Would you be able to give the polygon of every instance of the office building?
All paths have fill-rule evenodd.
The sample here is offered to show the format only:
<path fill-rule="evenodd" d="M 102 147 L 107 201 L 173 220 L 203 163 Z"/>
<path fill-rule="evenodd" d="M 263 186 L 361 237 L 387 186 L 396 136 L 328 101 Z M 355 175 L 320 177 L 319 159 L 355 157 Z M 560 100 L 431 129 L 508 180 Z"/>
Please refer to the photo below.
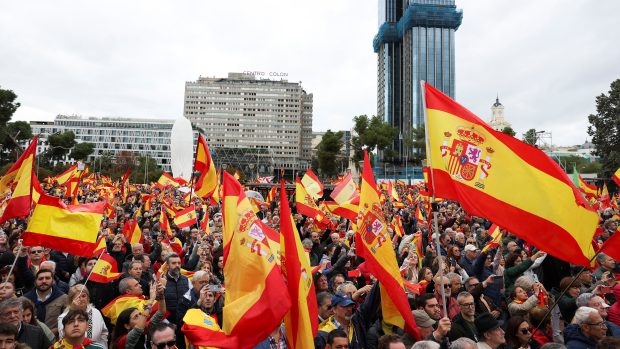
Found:
<path fill-rule="evenodd" d="M 30 121 L 33 134 L 40 134 L 40 143 L 36 153 L 41 154 L 48 149 L 46 140 L 49 135 L 71 131 L 75 134 L 76 143 L 88 142 L 95 144 L 94 153 L 86 160 L 96 166 L 96 160 L 105 152 L 111 152 L 115 154 L 122 152 L 130 152 L 137 156 L 148 156 L 154 159 L 162 170 L 171 171 L 170 134 L 175 120 L 145 119 L 106 117 L 89 117 L 58 115 L 53 121 Z M 74 160 L 67 157 L 66 161 L 73 164 Z M 193 137 L 197 137 L 196 131 Z"/>
<path fill-rule="evenodd" d="M 373 47 L 378 56 L 377 67 L 377 114 L 400 131 L 400 136 L 394 140 L 392 148 L 398 152 L 398 158 L 382 160 L 399 163 L 410 157 L 414 149 L 406 149 L 403 141 L 413 128 L 424 125 L 423 114 L 422 93 L 419 81 L 424 80 L 451 97 L 455 98 L 455 32 L 462 22 L 462 11 L 456 8 L 455 0 L 379 0 L 379 28 L 373 42 Z"/>
<path fill-rule="evenodd" d="M 268 175 L 270 170 L 282 170 L 290 174 L 307 169 L 310 165 L 311 156 L 313 95 L 305 91 L 300 83 L 265 78 L 261 76 L 278 76 L 278 74 L 258 72 L 247 72 L 243 73 L 229 73 L 227 78 L 201 77 L 195 81 L 185 82 L 184 115 L 205 134 L 207 142 L 213 153 L 216 164 L 229 164 L 237 168 L 251 167 L 261 175 Z"/>

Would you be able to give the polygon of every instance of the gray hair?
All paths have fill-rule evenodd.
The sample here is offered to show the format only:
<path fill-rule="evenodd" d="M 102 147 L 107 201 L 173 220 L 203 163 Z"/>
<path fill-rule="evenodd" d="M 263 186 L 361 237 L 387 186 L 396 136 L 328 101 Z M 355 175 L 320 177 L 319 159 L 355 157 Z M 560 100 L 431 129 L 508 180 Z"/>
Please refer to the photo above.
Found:
<path fill-rule="evenodd" d="M 450 349 L 460 349 L 477 348 L 477 346 L 476 342 L 466 337 L 462 337 L 452 342 L 450 346 Z"/>
<path fill-rule="evenodd" d="M 451 273 L 446 274 L 446 276 L 451 282 L 453 278 L 457 278 L 461 279 L 461 276 L 458 274 L 453 272 L 449 272 Z"/>
<path fill-rule="evenodd" d="M 582 294 L 581 294 L 577 297 L 576 302 L 577 307 L 588 307 L 589 305 L 590 300 L 594 298 L 596 296 L 592 293 L 584 293 Z"/>
<path fill-rule="evenodd" d="M 14 308 L 16 307 L 23 311 L 23 306 L 22 301 L 18 298 L 12 297 L 14 298 L 9 298 L 1 302 L 0 303 L 0 313 L 3 313 L 6 309 L 10 308 Z"/>
<path fill-rule="evenodd" d="M 465 237 L 463 233 L 461 232 L 457 232 L 455 236 L 456 239 L 463 238 Z"/>
<path fill-rule="evenodd" d="M 566 347 L 564 344 L 552 342 L 550 342 L 545 344 L 539 349 L 566 349 Z"/>
<path fill-rule="evenodd" d="M 439 349 L 440 347 L 441 346 L 437 343 L 433 341 L 427 340 L 422 340 L 424 341 L 419 341 L 414 344 L 411 348 L 412 349 Z"/>
<path fill-rule="evenodd" d="M 472 297 L 474 296 L 470 293 L 466 291 L 463 291 L 458 294 L 457 299 L 458 300 L 468 297 Z"/>
<path fill-rule="evenodd" d="M 121 294 L 125 294 L 128 287 L 129 287 L 128 283 L 130 282 L 128 281 L 134 279 L 132 280 L 139 281 L 132 277 L 127 277 L 120 280 L 118 287 L 119 291 Z"/>
<path fill-rule="evenodd" d="M 524 275 L 519 277 L 515 280 L 514 287 L 520 287 L 524 289 L 525 291 L 529 291 L 532 290 L 535 280 L 530 276 L 529 276 Z"/>
<path fill-rule="evenodd" d="M 166 254 L 165 257 L 165 262 L 168 263 L 171 258 L 180 258 L 178 254 L 173 252 Z"/>
<path fill-rule="evenodd" d="M 581 326 L 582 325 L 588 321 L 591 314 L 598 314 L 597 310 L 593 308 L 585 306 L 583 306 L 578 308 L 574 316 L 574 319 L 575 323 Z"/>
<path fill-rule="evenodd" d="M 42 262 L 41 261 L 40 269 L 46 269 L 54 271 L 56 270 L 56 262 L 55 262 L 51 260 L 46 260 Z M 45 265 L 49 265 L 50 267 L 42 267 Z M 51 267 L 51 269 L 49 268 Z"/>
<path fill-rule="evenodd" d="M 312 240 L 311 240 L 307 238 L 305 238 L 302 242 L 302 246 L 312 246 L 313 244 Z"/>
<path fill-rule="evenodd" d="M 194 273 L 192 277 L 192 280 L 196 280 L 200 279 L 206 275 L 208 275 L 208 273 L 207 272 L 203 270 L 199 270 Z"/>
<path fill-rule="evenodd" d="M 334 296 L 331 293 L 323 291 L 324 292 L 319 292 L 316 297 L 318 305 L 319 306 L 320 306 L 324 303 L 326 299 L 330 299 Z"/>

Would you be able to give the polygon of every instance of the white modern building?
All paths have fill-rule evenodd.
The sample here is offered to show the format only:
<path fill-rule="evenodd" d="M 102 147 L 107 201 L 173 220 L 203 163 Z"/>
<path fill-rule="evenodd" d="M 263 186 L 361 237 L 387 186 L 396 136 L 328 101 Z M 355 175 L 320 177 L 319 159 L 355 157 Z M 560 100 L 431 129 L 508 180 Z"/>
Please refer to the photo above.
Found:
<path fill-rule="evenodd" d="M 37 151 L 40 155 L 48 149 L 46 140 L 49 135 L 71 131 L 75 134 L 76 143 L 89 142 L 95 145 L 94 151 L 87 161 L 96 164 L 96 159 L 106 152 L 117 154 L 121 152 L 131 152 L 136 156 L 148 156 L 154 159 L 161 168 L 166 171 L 171 171 L 171 156 L 170 152 L 171 132 L 174 123 L 173 119 L 150 119 L 103 117 L 90 117 L 59 115 L 52 121 L 30 121 L 33 134 L 39 135 L 41 141 Z M 67 162 L 73 163 L 74 159 L 67 159 Z"/>
<path fill-rule="evenodd" d="M 185 82 L 184 115 L 205 134 L 207 142 L 213 153 L 215 163 L 227 163 L 239 168 L 256 168 L 257 172 L 262 173 L 280 169 L 288 173 L 308 169 L 311 158 L 313 95 L 306 92 L 298 82 L 290 82 L 281 78 L 283 73 L 245 72 L 243 73 L 229 73 L 227 78 L 201 77 L 195 81 Z M 258 171 L 259 167 L 267 171 Z"/>

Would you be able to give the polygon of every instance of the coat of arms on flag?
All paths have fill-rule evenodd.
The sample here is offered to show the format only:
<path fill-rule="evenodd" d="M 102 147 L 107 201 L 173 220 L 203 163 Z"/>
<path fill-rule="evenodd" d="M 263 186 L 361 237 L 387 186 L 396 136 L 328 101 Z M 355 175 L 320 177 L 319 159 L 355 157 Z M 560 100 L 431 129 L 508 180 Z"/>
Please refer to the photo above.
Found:
<path fill-rule="evenodd" d="M 386 229 L 387 225 L 383 222 L 381 210 L 380 206 L 377 204 L 373 204 L 370 208 L 361 213 L 362 215 L 361 222 L 359 229 L 363 239 L 368 245 L 372 246 L 371 250 L 375 249 L 381 246 L 384 242 L 389 240 Z"/>
<path fill-rule="evenodd" d="M 449 131 L 444 132 L 444 141 L 440 148 L 442 156 L 446 162 L 448 172 L 453 178 L 465 181 L 470 181 L 475 179 L 475 178 L 480 167 L 480 173 L 477 180 L 483 180 L 487 178 L 491 164 L 491 154 L 495 151 L 490 147 L 484 148 L 485 137 L 479 132 L 472 128 L 459 127 L 456 131 L 456 137 Z M 480 183 L 476 183 L 477 187 L 484 189 L 484 184 Z"/>

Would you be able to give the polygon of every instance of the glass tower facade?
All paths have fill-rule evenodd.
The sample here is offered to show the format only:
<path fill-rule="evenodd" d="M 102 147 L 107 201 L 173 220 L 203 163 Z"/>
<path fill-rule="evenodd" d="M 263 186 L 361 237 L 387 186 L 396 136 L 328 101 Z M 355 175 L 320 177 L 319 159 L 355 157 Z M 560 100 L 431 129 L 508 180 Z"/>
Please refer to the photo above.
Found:
<path fill-rule="evenodd" d="M 379 0 L 379 28 L 373 42 L 374 51 L 378 54 L 377 113 L 385 121 L 398 128 L 401 136 L 394 140 L 393 149 L 399 153 L 398 158 L 391 159 L 392 162 L 399 162 L 410 156 L 413 149 L 406 149 L 402 141 L 412 130 L 424 124 L 421 94 L 420 81 L 424 80 L 454 99 L 455 92 L 455 47 L 454 34 L 462 22 L 462 11 L 456 8 L 455 0 Z"/>

